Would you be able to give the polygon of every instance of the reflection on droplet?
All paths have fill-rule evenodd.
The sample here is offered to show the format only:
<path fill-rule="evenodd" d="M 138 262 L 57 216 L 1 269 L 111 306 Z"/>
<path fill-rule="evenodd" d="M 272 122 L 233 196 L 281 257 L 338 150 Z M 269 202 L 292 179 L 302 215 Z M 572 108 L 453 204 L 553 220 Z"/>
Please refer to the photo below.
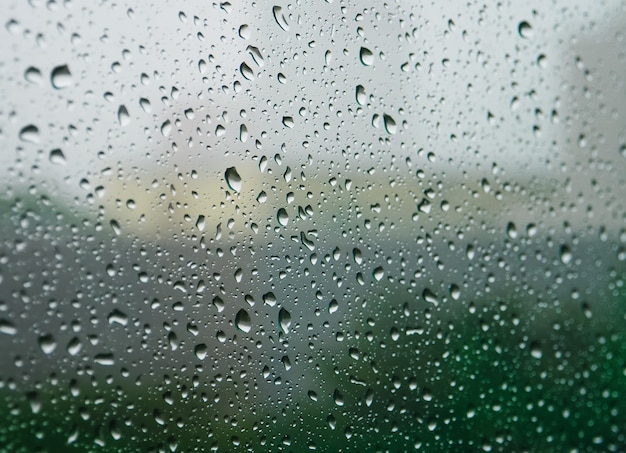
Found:
<path fill-rule="evenodd" d="M 366 66 L 372 66 L 374 62 L 374 58 L 373 54 L 369 49 L 365 47 L 361 47 L 359 57 L 362 64 Z"/>
<path fill-rule="evenodd" d="M 288 333 L 291 325 L 291 316 L 289 312 L 285 309 L 281 308 L 279 312 L 278 318 L 280 327 L 282 331 L 286 334 Z"/>
<path fill-rule="evenodd" d="M 242 180 L 235 167 L 229 167 L 225 172 L 225 179 L 229 188 L 236 192 L 241 192 L 242 186 Z"/>
<path fill-rule="evenodd" d="M 51 83 L 54 88 L 59 89 L 63 89 L 68 87 L 73 84 L 72 76 L 70 71 L 67 65 L 62 65 L 54 68 L 51 73 Z"/>
<path fill-rule="evenodd" d="M 240 309 L 237 313 L 235 319 L 235 326 L 240 330 L 245 333 L 249 333 L 252 327 L 251 320 L 250 316 L 246 310 Z"/>

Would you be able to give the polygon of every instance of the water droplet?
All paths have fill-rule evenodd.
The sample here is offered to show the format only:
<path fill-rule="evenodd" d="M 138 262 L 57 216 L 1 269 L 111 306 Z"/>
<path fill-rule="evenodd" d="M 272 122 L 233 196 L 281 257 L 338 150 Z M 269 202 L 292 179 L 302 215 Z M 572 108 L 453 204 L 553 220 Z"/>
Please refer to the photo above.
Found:
<path fill-rule="evenodd" d="M 46 354 L 50 354 L 56 349 L 57 345 L 56 341 L 52 335 L 47 334 L 39 337 L 38 343 L 42 351 Z"/>
<path fill-rule="evenodd" d="M 374 58 L 373 54 L 369 49 L 365 47 L 361 47 L 359 57 L 362 64 L 366 66 L 372 66 L 374 62 Z"/>
<path fill-rule="evenodd" d="M 72 76 L 70 71 L 67 65 L 62 65 L 54 68 L 51 73 L 51 83 L 54 88 L 59 89 L 63 89 L 68 87 L 73 84 Z"/>
<path fill-rule="evenodd" d="M 376 281 L 380 281 L 384 276 L 384 269 L 381 267 L 376 267 L 373 272 L 373 276 Z"/>
<path fill-rule="evenodd" d="M 39 143 L 40 141 L 39 131 L 37 127 L 31 124 L 24 127 L 20 130 L 19 135 L 20 140 L 30 143 Z"/>
<path fill-rule="evenodd" d="M 107 319 L 109 324 L 118 324 L 122 326 L 126 326 L 128 323 L 128 318 L 126 314 L 121 311 L 117 309 L 115 309 L 108 315 Z"/>
<path fill-rule="evenodd" d="M 9 321 L 4 319 L 0 319 L 0 333 L 2 333 L 8 335 L 14 335 L 17 333 L 17 329 L 12 322 Z"/>
<path fill-rule="evenodd" d="M 265 304 L 271 307 L 275 306 L 277 301 L 276 297 L 273 292 L 268 292 L 262 296 L 262 298 Z"/>
<path fill-rule="evenodd" d="M 225 177 L 228 187 L 232 190 L 236 192 L 241 192 L 242 186 L 242 180 L 235 167 L 228 167 L 225 173 Z"/>
<path fill-rule="evenodd" d="M 128 112 L 128 111 L 124 105 L 120 105 L 118 109 L 117 115 L 119 124 L 123 127 L 128 125 L 130 122 L 130 116 Z"/>
<path fill-rule="evenodd" d="M 333 399 L 336 405 L 339 406 L 343 406 L 344 404 L 344 398 L 342 393 L 337 389 L 335 389 L 333 393 Z"/>
<path fill-rule="evenodd" d="M 288 333 L 292 322 L 290 313 L 285 309 L 281 308 L 278 315 L 279 324 L 282 331 L 286 334 Z"/>
<path fill-rule="evenodd" d="M 73 337 L 68 343 L 67 347 L 66 348 L 67 352 L 72 356 L 75 356 L 79 354 L 82 349 L 82 343 L 81 343 L 79 338 L 77 337 Z"/>
<path fill-rule="evenodd" d="M 275 20 L 278 25 L 283 31 L 287 31 L 289 30 L 289 26 L 285 17 L 282 11 L 282 7 L 278 6 L 274 6 L 273 9 L 273 16 Z"/>
<path fill-rule="evenodd" d="M 515 225 L 513 222 L 509 222 L 506 227 L 506 233 L 508 237 L 512 239 L 516 239 L 518 236 L 517 230 Z"/>
<path fill-rule="evenodd" d="M 196 227 L 200 232 L 204 231 L 206 224 L 204 215 L 199 215 L 196 222 Z"/>
<path fill-rule="evenodd" d="M 365 90 L 363 86 L 361 85 L 357 85 L 355 92 L 356 102 L 361 106 L 365 105 L 367 100 Z"/>
<path fill-rule="evenodd" d="M 279 223 L 282 227 L 287 225 L 289 221 L 289 217 L 285 209 L 284 208 L 280 208 L 277 213 L 277 219 Z"/>
<path fill-rule="evenodd" d="M 455 284 L 451 284 L 449 289 L 450 291 L 450 296 L 453 298 L 451 299 L 457 300 L 460 298 L 461 292 L 459 286 Z"/>
<path fill-rule="evenodd" d="M 247 80 L 252 81 L 254 78 L 254 73 L 250 67 L 244 62 L 240 64 L 240 71 L 243 77 Z"/>
<path fill-rule="evenodd" d="M 160 129 L 161 133 L 164 137 L 168 137 L 171 133 L 172 129 L 172 126 L 170 120 L 165 120 L 167 121 L 163 122 Z"/>
<path fill-rule="evenodd" d="M 571 251 L 569 247 L 566 245 L 562 245 L 560 249 L 560 258 L 563 264 L 569 264 L 572 260 L 573 256 Z"/>
<path fill-rule="evenodd" d="M 395 134 L 397 131 L 397 126 L 395 121 L 390 115 L 384 114 L 383 117 L 383 121 L 385 130 L 390 134 Z"/>
<path fill-rule="evenodd" d="M 363 260 L 362 253 L 358 248 L 354 248 L 353 251 L 353 258 L 355 263 L 359 265 L 362 264 Z"/>
<path fill-rule="evenodd" d="M 539 344 L 540 343 L 534 342 L 531 345 L 531 356 L 537 359 L 541 359 L 542 357 L 542 351 Z"/>
<path fill-rule="evenodd" d="M 194 348 L 194 353 L 199 360 L 203 360 L 206 358 L 208 351 L 208 347 L 204 344 L 203 343 L 196 345 Z"/>
<path fill-rule="evenodd" d="M 526 21 L 523 21 L 519 23 L 518 27 L 518 31 L 519 35 L 523 38 L 528 39 L 532 38 L 533 34 L 532 28 L 530 24 Z"/>
<path fill-rule="evenodd" d="M 67 162 L 66 161 L 65 157 L 61 149 L 54 149 L 50 151 L 49 156 L 49 161 L 54 164 L 59 165 L 63 165 Z"/>
<path fill-rule="evenodd" d="M 440 303 L 436 296 L 430 289 L 427 288 L 423 290 L 423 294 L 422 294 L 425 301 L 430 303 L 436 306 Z"/>
<path fill-rule="evenodd" d="M 244 24 L 239 27 L 239 36 L 243 39 L 247 40 L 249 39 L 251 35 L 251 31 L 250 27 L 246 24 Z"/>
<path fill-rule="evenodd" d="M 115 363 L 114 357 L 112 353 L 99 353 L 101 354 L 96 354 L 94 358 L 94 362 L 102 366 L 113 366 Z"/>
<path fill-rule="evenodd" d="M 292 128 L 294 127 L 294 122 L 293 117 L 289 116 L 284 116 L 282 120 L 282 122 L 285 127 Z"/>
<path fill-rule="evenodd" d="M 34 67 L 30 66 L 32 67 L 27 68 L 24 74 L 25 79 L 29 82 L 38 85 L 42 85 L 43 83 L 43 77 L 41 72 L 38 68 Z"/>
<path fill-rule="evenodd" d="M 235 319 L 235 326 L 240 330 L 245 333 L 249 333 L 252 327 L 251 320 L 250 316 L 246 310 L 240 309 L 237 313 Z"/>

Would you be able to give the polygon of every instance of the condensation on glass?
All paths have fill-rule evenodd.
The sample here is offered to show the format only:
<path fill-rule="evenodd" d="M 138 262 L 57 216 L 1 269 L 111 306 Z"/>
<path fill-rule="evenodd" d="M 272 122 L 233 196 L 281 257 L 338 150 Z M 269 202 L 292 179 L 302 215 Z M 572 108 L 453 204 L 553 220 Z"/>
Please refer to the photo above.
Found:
<path fill-rule="evenodd" d="M 626 405 L 626 85 L 625 2 L 617 1 L 442 2 L 434 5 L 410 1 L 222 2 L 92 2 L 31 0 L 4 4 L 0 36 L 0 153 L 0 451 L 620 451 L 624 451 Z"/>

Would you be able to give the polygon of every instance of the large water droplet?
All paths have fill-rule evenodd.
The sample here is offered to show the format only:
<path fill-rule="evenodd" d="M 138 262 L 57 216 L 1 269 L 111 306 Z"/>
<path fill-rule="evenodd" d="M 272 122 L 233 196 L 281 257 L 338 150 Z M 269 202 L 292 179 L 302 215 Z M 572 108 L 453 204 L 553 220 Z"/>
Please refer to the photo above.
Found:
<path fill-rule="evenodd" d="M 49 161 L 54 164 L 61 165 L 65 165 L 66 161 L 65 157 L 61 149 L 54 149 L 50 151 L 49 156 Z"/>
<path fill-rule="evenodd" d="M 205 359 L 207 355 L 208 349 L 206 345 L 202 343 L 203 344 L 199 344 L 194 347 L 194 353 L 199 360 L 203 360 Z"/>
<path fill-rule="evenodd" d="M 250 316 L 246 310 L 240 309 L 237 313 L 235 319 L 235 326 L 240 330 L 245 333 L 249 333 L 252 327 L 251 320 Z"/>
<path fill-rule="evenodd" d="M 532 27 L 527 21 L 523 21 L 519 23 L 518 28 L 518 32 L 520 36 L 526 39 L 528 39 L 532 38 L 533 34 Z"/>
<path fill-rule="evenodd" d="M 225 179 L 229 188 L 236 192 L 241 192 L 242 186 L 242 180 L 235 167 L 229 167 L 225 172 Z"/>
<path fill-rule="evenodd" d="M 264 303 L 265 304 L 271 307 L 275 306 L 277 301 L 276 297 L 273 292 L 268 292 L 262 296 Z"/>
<path fill-rule="evenodd" d="M 129 124 L 130 122 L 130 117 L 129 113 L 127 109 L 124 105 L 120 105 L 117 114 L 119 124 L 123 127 Z"/>
<path fill-rule="evenodd" d="M 56 341 L 52 335 L 47 334 L 39 337 L 38 343 L 42 351 L 46 354 L 50 354 L 56 349 L 57 345 Z"/>
<path fill-rule="evenodd" d="M 362 64 L 366 66 L 371 66 L 374 62 L 374 56 L 373 54 L 369 49 L 365 47 L 361 47 L 359 57 Z"/>
<path fill-rule="evenodd" d="M 367 99 L 364 87 L 361 85 L 357 85 L 355 92 L 355 94 L 356 100 L 359 105 L 365 105 Z"/>
<path fill-rule="evenodd" d="M 280 208 L 277 213 L 277 219 L 279 223 L 282 227 L 287 225 L 289 221 L 289 217 L 285 209 L 284 208 Z"/>
<path fill-rule="evenodd" d="M 397 131 L 397 126 L 395 121 L 390 115 L 384 114 L 383 117 L 383 121 L 385 129 L 389 134 L 395 134 Z"/>
<path fill-rule="evenodd" d="M 19 135 L 20 140 L 30 143 L 35 143 L 35 144 L 40 142 L 40 138 L 39 131 L 37 127 L 31 124 L 24 127 L 20 130 Z"/>
<path fill-rule="evenodd" d="M 289 312 L 285 309 L 281 308 L 279 312 L 278 318 L 280 327 L 282 331 L 286 334 L 288 333 L 291 325 L 291 316 Z"/>
<path fill-rule="evenodd" d="M 276 22 L 283 31 L 287 31 L 289 30 L 289 26 L 285 17 L 282 11 L 282 7 L 278 6 L 274 6 L 273 9 L 273 15 Z"/>
<path fill-rule="evenodd" d="M 54 68 L 51 73 L 51 83 L 54 88 L 59 89 L 63 89 L 68 87 L 73 84 L 72 76 L 70 71 L 67 65 L 62 65 Z"/>

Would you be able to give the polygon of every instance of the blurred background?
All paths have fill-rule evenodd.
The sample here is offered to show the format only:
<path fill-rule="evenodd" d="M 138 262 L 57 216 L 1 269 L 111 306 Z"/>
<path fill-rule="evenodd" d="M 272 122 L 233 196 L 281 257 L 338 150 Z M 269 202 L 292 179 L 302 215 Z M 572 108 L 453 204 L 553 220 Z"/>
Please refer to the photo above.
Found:
<path fill-rule="evenodd" d="M 216 3 L 164 1 L 154 5 L 105 2 L 87 7 L 71 1 L 31 1 L 7 5 L 0 54 L 0 141 L 5 164 L 0 173 L 0 451 L 620 451 L 624 449 L 626 270 L 626 107 L 624 26 L 626 4 L 621 1 L 422 5 L 411 2 Z"/>

